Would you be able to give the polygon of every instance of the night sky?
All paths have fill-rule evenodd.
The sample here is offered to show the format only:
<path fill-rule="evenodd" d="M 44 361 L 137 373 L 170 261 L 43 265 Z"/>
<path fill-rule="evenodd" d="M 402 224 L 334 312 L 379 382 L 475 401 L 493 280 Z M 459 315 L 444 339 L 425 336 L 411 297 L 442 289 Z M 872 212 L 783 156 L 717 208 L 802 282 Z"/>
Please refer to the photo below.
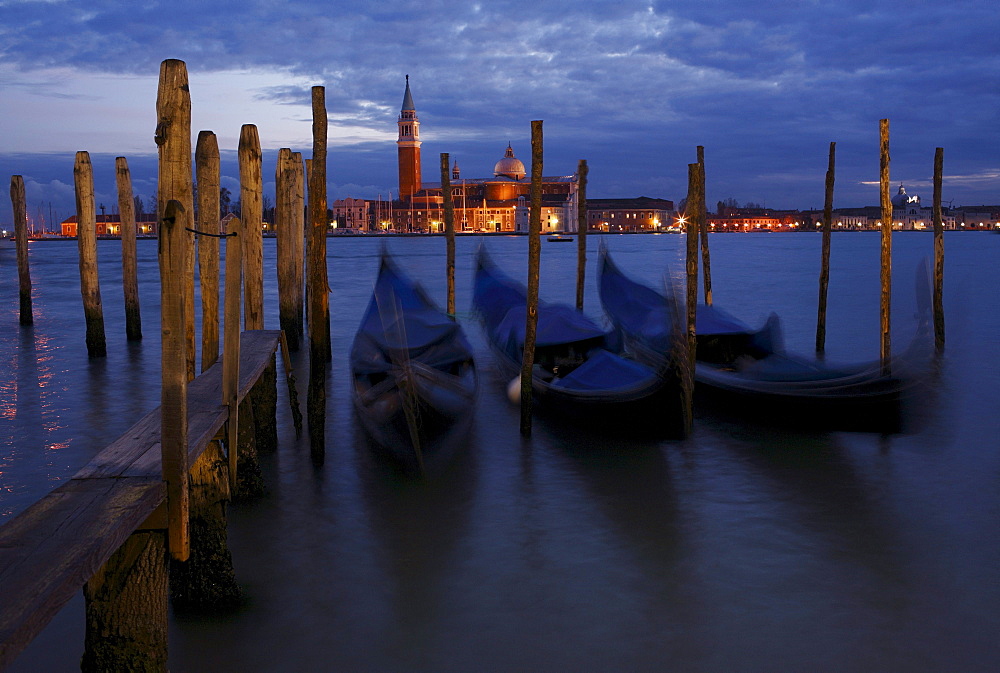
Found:
<path fill-rule="evenodd" d="M 143 0 L 134 1 L 0 0 L 0 176 L 24 175 L 30 215 L 60 220 L 72 214 L 74 152 L 87 149 L 94 163 L 98 203 L 114 208 L 114 156 L 128 157 L 136 193 L 148 198 L 156 188 L 155 103 L 160 61 L 174 57 L 187 63 L 192 95 L 193 137 L 203 128 L 216 132 L 223 155 L 223 184 L 238 194 L 236 151 L 241 124 L 257 124 L 264 153 L 265 193 L 273 200 L 274 163 L 280 146 L 311 155 L 310 87 L 325 85 L 329 118 L 329 199 L 396 195 L 396 122 L 408 73 L 421 127 L 424 181 L 437 181 L 438 153 L 448 152 L 468 178 L 488 177 L 508 144 L 529 164 L 531 120 L 544 120 L 545 175 L 571 175 L 581 158 L 589 161 L 589 196 L 684 198 L 697 144 L 705 146 L 708 204 L 728 198 L 778 208 L 822 208 L 829 142 L 837 142 L 836 207 L 878 205 L 878 119 L 890 119 L 893 194 L 900 183 L 929 203 L 935 147 L 945 148 L 944 202 L 956 205 L 1000 204 L 1000 13 L 993 2 L 856 2 L 637 2 L 626 0 L 575 2 L 378 2 Z M 10 207 L 0 208 L 0 223 L 10 223 Z"/>

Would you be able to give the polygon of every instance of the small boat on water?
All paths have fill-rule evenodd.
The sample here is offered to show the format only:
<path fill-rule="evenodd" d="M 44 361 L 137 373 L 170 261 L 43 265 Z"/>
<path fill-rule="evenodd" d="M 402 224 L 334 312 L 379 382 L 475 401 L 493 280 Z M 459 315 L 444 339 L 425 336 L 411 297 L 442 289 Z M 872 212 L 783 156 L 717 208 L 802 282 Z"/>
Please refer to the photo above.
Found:
<path fill-rule="evenodd" d="M 565 304 L 539 302 L 532 380 L 533 399 L 541 406 L 579 422 L 617 430 L 679 434 L 683 427 L 679 380 L 668 367 L 652 367 L 626 356 L 617 346 L 607 331 L 582 313 Z M 513 386 L 521 375 L 527 313 L 526 289 L 497 268 L 484 250 L 480 248 L 475 271 L 473 307 L 480 317 L 501 376 Z"/>
<path fill-rule="evenodd" d="M 14 238 L 9 236 L 0 236 L 0 250 L 14 250 L 16 247 L 16 242 Z"/>
<path fill-rule="evenodd" d="M 547 241 L 552 242 L 572 242 L 573 238 L 569 236 L 562 235 L 562 234 L 557 233 L 551 235 L 547 237 Z"/>
<path fill-rule="evenodd" d="M 698 305 L 696 315 L 697 348 L 695 378 L 702 395 L 726 403 L 727 407 L 778 420 L 849 429 L 862 429 L 884 421 L 889 425 L 898 422 L 900 396 L 916 381 L 909 357 L 893 358 L 887 372 L 880 362 L 837 364 L 784 352 L 779 318 L 772 313 L 762 328 L 755 330 L 717 306 Z M 673 299 L 627 277 L 612 261 L 606 250 L 601 250 L 598 274 L 600 300 L 612 324 L 629 350 L 639 359 L 652 364 L 663 358 L 670 343 L 670 324 L 677 312 L 670 307 Z"/>
<path fill-rule="evenodd" d="M 350 353 L 353 401 L 359 418 L 372 439 L 406 466 L 423 471 L 428 461 L 439 462 L 456 448 L 457 441 L 470 424 L 477 390 L 477 376 L 472 349 L 459 323 L 438 308 L 421 287 L 401 272 L 388 254 L 383 251 L 372 297 L 355 337 Z"/>

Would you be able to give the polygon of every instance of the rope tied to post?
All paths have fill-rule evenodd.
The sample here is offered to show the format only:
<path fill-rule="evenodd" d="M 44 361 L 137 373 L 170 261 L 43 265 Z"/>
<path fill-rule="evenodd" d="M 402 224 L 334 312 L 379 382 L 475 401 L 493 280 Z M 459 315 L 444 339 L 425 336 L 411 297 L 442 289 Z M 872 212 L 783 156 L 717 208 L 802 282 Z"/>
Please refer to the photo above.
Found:
<path fill-rule="evenodd" d="M 221 238 L 234 237 L 238 235 L 237 232 L 233 232 L 218 234 L 211 233 L 207 232 L 203 232 L 189 227 L 185 227 L 185 230 L 193 233 L 200 236 L 205 236 Z"/>

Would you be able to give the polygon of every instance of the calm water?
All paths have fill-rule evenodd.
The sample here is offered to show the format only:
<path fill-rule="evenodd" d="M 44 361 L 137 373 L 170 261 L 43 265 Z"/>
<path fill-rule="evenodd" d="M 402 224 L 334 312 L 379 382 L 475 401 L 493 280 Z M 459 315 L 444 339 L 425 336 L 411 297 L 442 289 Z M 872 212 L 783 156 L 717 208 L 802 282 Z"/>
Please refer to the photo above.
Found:
<path fill-rule="evenodd" d="M 346 353 L 374 281 L 380 239 L 329 239 L 334 365 L 330 378 L 326 463 L 315 468 L 305 441 L 296 440 L 281 385 L 279 451 L 263 458 L 268 497 L 230 510 L 230 541 L 248 606 L 230 618 L 172 618 L 171 671 L 641 671 L 1000 671 L 1000 416 L 996 412 L 1000 363 L 1000 235 L 958 233 L 946 235 L 948 348 L 937 382 L 915 402 L 907 432 L 893 435 L 794 432 L 699 413 L 692 438 L 650 444 L 581 434 L 537 416 L 531 440 L 519 438 L 517 409 L 506 401 L 478 326 L 467 319 L 476 236 L 458 240 L 457 302 L 485 372 L 468 451 L 433 480 L 407 479 L 370 450 L 353 417 L 347 392 Z M 138 347 L 125 342 L 118 242 L 99 243 L 109 357 L 87 361 L 75 243 L 31 244 L 36 325 L 26 330 L 17 325 L 17 279 L 13 253 L 0 250 L 0 520 L 15 515 L 70 475 L 159 401 L 158 278 L 155 241 L 139 241 L 145 340 Z M 817 234 L 712 235 L 714 301 L 755 325 L 778 311 L 791 349 L 807 353 L 813 345 L 820 239 Z M 834 238 L 827 353 L 832 360 L 873 359 L 878 355 L 879 235 L 839 234 Z M 681 269 L 682 236 L 592 236 L 586 312 L 600 316 L 593 279 L 598 241 L 605 241 L 621 266 L 652 283 L 661 283 L 668 265 Z M 18 660 L 12 671 L 77 671 L 83 630 L 82 599 L 75 599 Z M 933 248 L 929 233 L 894 237 L 894 346 L 906 345 L 915 308 L 913 269 Z M 390 239 L 400 263 L 444 302 L 443 238 Z M 543 244 L 542 298 L 573 301 L 576 245 Z M 526 270 L 526 238 L 488 238 L 492 256 L 518 277 Z M 273 271 L 268 273 L 267 328 L 278 327 Z M 265 267 L 274 269 L 274 240 L 265 241 Z M 300 383 L 306 380 L 305 358 L 292 358 Z"/>

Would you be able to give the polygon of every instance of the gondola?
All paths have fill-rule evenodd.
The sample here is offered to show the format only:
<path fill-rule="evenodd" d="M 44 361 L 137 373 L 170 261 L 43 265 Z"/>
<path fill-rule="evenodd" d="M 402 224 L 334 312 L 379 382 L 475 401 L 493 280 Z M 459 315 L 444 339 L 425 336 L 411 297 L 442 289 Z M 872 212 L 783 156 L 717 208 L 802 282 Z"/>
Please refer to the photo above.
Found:
<path fill-rule="evenodd" d="M 898 426 L 900 398 L 917 380 L 910 356 L 894 358 L 885 369 L 880 361 L 851 364 L 835 364 L 785 352 L 779 319 L 773 313 L 757 331 L 717 306 L 699 305 L 696 311 L 696 350 L 695 379 L 700 396 L 711 402 L 719 402 L 730 412 L 752 413 L 756 419 L 848 429 L 891 428 Z M 669 343 L 672 322 L 678 314 L 669 292 L 665 295 L 626 276 L 612 261 L 609 252 L 601 249 L 598 276 L 600 302 L 627 350 L 650 365 L 663 358 Z"/>
<path fill-rule="evenodd" d="M 607 331 L 582 313 L 565 304 L 539 302 L 532 379 L 532 398 L 544 409 L 588 426 L 615 432 L 676 435 L 683 431 L 679 380 L 668 367 L 651 367 L 625 356 Z M 492 261 L 484 249 L 479 249 L 474 282 L 473 308 L 480 318 L 500 374 L 514 389 L 521 373 L 527 309 L 526 288 L 502 272 Z"/>
<path fill-rule="evenodd" d="M 440 463 L 453 449 L 472 418 L 477 388 L 477 376 L 472 349 L 460 325 L 435 305 L 422 288 L 402 273 L 387 253 L 383 251 L 372 297 L 354 339 L 349 357 L 353 388 L 352 394 L 357 416 L 372 439 L 407 467 L 424 470 L 428 462 Z"/>

